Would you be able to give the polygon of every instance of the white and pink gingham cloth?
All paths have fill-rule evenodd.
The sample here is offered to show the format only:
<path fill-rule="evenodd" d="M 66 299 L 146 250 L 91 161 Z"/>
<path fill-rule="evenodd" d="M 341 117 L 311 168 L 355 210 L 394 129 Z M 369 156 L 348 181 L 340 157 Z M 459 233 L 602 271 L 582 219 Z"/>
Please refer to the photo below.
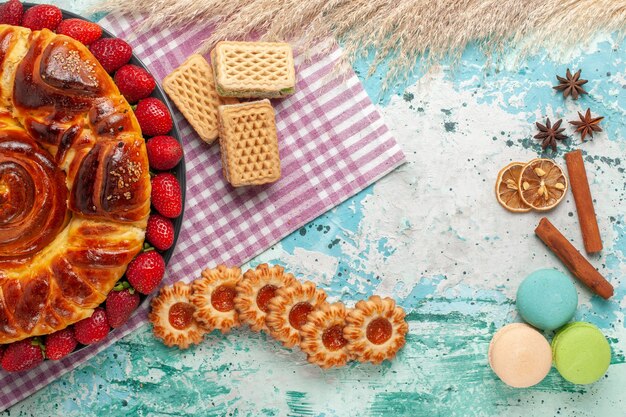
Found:
<path fill-rule="evenodd" d="M 330 55 L 306 62 L 296 57 L 298 81 L 296 94 L 273 104 L 275 108 L 282 170 L 282 179 L 271 185 L 238 189 L 231 187 L 222 177 L 218 145 L 205 145 L 176 110 L 175 118 L 184 145 L 187 170 L 187 195 L 183 226 L 165 279 L 166 283 L 197 278 L 202 268 L 222 263 L 241 265 L 289 234 L 366 187 L 404 162 L 404 155 L 354 74 L 344 78 L 333 77 L 333 70 L 341 52 L 337 50 Z M 100 22 L 102 26 L 131 43 L 135 53 L 151 70 L 157 79 L 161 80 L 188 57 L 209 34 L 206 29 L 172 31 L 168 30 L 153 31 L 137 36 L 132 33 L 141 19 L 109 15 Z M 146 323 L 148 303 L 144 303 L 128 323 L 99 344 L 85 348 L 61 361 L 46 361 L 30 372 L 10 374 L 0 371 L 0 410 L 4 410 L 81 364 L 108 346 Z"/>

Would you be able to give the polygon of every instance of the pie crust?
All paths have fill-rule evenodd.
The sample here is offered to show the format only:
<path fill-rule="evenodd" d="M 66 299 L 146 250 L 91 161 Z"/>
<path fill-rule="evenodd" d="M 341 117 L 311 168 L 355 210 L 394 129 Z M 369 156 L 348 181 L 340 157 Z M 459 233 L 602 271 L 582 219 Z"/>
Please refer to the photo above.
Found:
<path fill-rule="evenodd" d="M 283 266 L 275 265 L 270 268 L 268 264 L 264 263 L 257 266 L 256 269 L 250 269 L 243 275 L 243 279 L 239 282 L 236 288 L 237 292 L 235 299 L 235 306 L 239 314 L 239 318 L 242 323 L 247 323 L 253 331 L 269 331 L 265 321 L 267 314 L 269 302 L 274 297 L 277 290 L 283 287 L 292 286 L 296 281 L 293 275 L 289 273 L 285 273 Z"/>
<path fill-rule="evenodd" d="M 228 333 L 232 327 L 240 325 L 239 316 L 235 307 L 234 299 L 236 295 L 236 288 L 242 277 L 240 268 L 236 267 L 229 268 L 224 265 L 220 265 L 213 269 L 206 269 L 202 271 L 202 277 L 196 280 L 192 283 L 193 293 L 191 297 L 191 301 L 196 307 L 195 318 L 206 330 L 211 331 L 218 328 L 223 333 Z"/>
<path fill-rule="evenodd" d="M 333 367 L 340 367 L 345 365 L 352 358 L 348 349 L 348 342 L 343 335 L 343 331 L 347 323 L 346 318 L 349 311 L 342 302 L 337 302 L 332 304 L 324 303 L 318 310 L 311 313 L 308 317 L 308 322 L 303 326 L 301 334 L 302 338 L 300 345 L 301 349 L 307 354 L 307 360 L 312 363 L 316 364 L 325 369 Z"/>
<path fill-rule="evenodd" d="M 145 141 L 134 113 L 113 81 L 86 46 L 71 38 L 45 29 L 38 31 L 0 24 L 0 346 L 35 336 L 51 334 L 90 316 L 106 298 L 131 261 L 142 249 L 150 206 L 151 185 Z"/>
<path fill-rule="evenodd" d="M 348 324 L 344 330 L 344 336 L 348 341 L 348 349 L 359 362 L 371 362 L 375 364 L 381 364 L 384 360 L 394 358 L 396 354 L 405 344 L 405 336 L 408 331 L 408 325 L 405 320 L 405 312 L 401 307 L 397 306 L 394 300 L 388 297 L 384 298 L 374 295 L 367 300 L 362 300 L 356 303 L 355 309 L 348 313 L 346 320 Z"/>
<path fill-rule="evenodd" d="M 300 344 L 301 337 L 301 329 L 308 319 L 308 314 L 320 308 L 325 302 L 327 296 L 324 290 L 317 288 L 314 283 L 307 281 L 302 284 L 296 281 L 293 285 L 279 289 L 276 293 L 276 295 L 269 303 L 268 313 L 266 317 L 266 323 L 270 331 L 270 335 L 280 342 L 286 347 L 292 347 Z"/>
<path fill-rule="evenodd" d="M 195 307 L 190 300 L 192 292 L 191 286 L 178 281 L 172 286 L 167 286 L 162 288 L 157 296 L 151 301 L 151 311 L 148 317 L 153 325 L 153 331 L 156 337 L 162 339 L 164 344 L 169 347 L 176 346 L 182 349 L 187 349 L 190 345 L 200 343 L 203 339 L 206 330 L 201 327 L 194 318 L 193 314 Z"/>

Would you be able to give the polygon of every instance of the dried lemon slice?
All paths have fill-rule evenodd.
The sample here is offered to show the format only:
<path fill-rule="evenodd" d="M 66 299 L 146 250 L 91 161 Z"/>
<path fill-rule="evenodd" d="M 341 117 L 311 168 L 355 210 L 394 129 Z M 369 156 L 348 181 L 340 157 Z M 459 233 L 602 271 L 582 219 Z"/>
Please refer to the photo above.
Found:
<path fill-rule="evenodd" d="M 519 178 L 522 170 L 526 164 L 521 162 L 512 162 L 501 170 L 498 175 L 495 189 L 498 202 L 506 209 L 512 212 L 528 212 L 532 209 L 527 204 L 522 201 L 521 195 L 518 189 L 519 185 Z"/>
<path fill-rule="evenodd" d="M 561 202 L 564 197 L 568 187 L 568 182 L 566 177 L 561 168 L 553 161 L 549 159 L 534 159 L 527 163 L 522 169 L 518 183 L 519 193 L 523 202 L 532 208 L 539 211 L 546 211 L 555 207 Z"/>

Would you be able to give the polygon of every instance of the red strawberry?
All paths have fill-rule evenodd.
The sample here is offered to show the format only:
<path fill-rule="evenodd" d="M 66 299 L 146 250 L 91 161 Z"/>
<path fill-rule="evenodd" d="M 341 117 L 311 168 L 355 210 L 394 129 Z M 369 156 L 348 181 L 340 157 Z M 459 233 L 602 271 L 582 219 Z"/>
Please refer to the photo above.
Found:
<path fill-rule="evenodd" d="M 41 341 L 37 338 L 28 338 L 8 345 L 1 361 L 1 365 L 4 370 L 10 372 L 16 372 L 28 370 L 33 368 L 44 360 L 44 355 Z"/>
<path fill-rule="evenodd" d="M 172 245 L 174 241 L 174 227 L 171 220 L 159 214 L 152 214 L 148 220 L 146 232 L 146 240 L 157 249 L 163 251 L 169 249 Z"/>
<path fill-rule="evenodd" d="M 174 218 L 179 216 L 182 211 L 182 196 L 180 186 L 176 177 L 170 173 L 160 173 L 152 178 L 152 183 L 151 198 L 154 208 L 162 215 L 169 218 Z"/>
<path fill-rule="evenodd" d="M 114 78 L 114 80 L 120 91 L 128 101 L 130 103 L 134 103 L 146 97 L 150 96 L 156 85 L 154 78 L 145 70 L 143 68 L 133 65 L 128 64 L 123 66 L 116 71 Z"/>
<path fill-rule="evenodd" d="M 75 18 L 71 18 L 62 21 L 57 28 L 57 33 L 71 37 L 79 41 L 85 45 L 89 45 L 99 39 L 102 35 L 102 29 L 98 24 L 84 20 Z"/>
<path fill-rule="evenodd" d="M 131 287 L 129 283 L 124 281 L 117 284 L 109 294 L 106 301 L 106 311 L 109 323 L 110 326 L 115 329 L 126 323 L 139 304 L 140 300 L 139 294 Z"/>
<path fill-rule="evenodd" d="M 73 327 L 69 327 L 48 335 L 46 338 L 46 346 L 45 353 L 47 358 L 53 360 L 59 360 L 74 351 L 78 343 L 75 336 Z"/>
<path fill-rule="evenodd" d="M 100 307 L 96 308 L 91 316 L 74 324 L 74 329 L 76 340 L 81 343 L 86 345 L 98 342 L 104 339 L 108 334 L 110 330 L 105 310 Z"/>
<path fill-rule="evenodd" d="M 41 30 L 46 28 L 52 31 L 56 30 L 57 27 L 63 18 L 61 10 L 57 7 L 53 5 L 41 4 L 30 8 L 24 13 L 21 25 L 32 30 Z"/>
<path fill-rule="evenodd" d="M 169 170 L 175 167 L 179 163 L 183 156 L 183 149 L 180 143 L 174 138 L 170 136 L 156 136 L 149 139 L 146 144 L 149 162 L 151 167 L 157 170 Z"/>
<path fill-rule="evenodd" d="M 135 115 L 138 121 L 144 135 L 151 136 L 165 135 L 172 129 L 173 125 L 172 119 L 167 107 L 163 102 L 156 98 L 147 98 L 139 101 L 135 110 Z"/>
<path fill-rule="evenodd" d="M 1 5 L 0 6 L 0 24 L 21 25 L 23 13 L 23 7 L 22 3 L 18 0 L 11 0 Z"/>
<path fill-rule="evenodd" d="M 130 284 L 140 293 L 145 294 L 149 294 L 158 286 L 162 279 L 165 271 L 165 263 L 161 255 L 153 250 L 139 254 L 129 265 L 126 272 L 126 276 Z"/>
<path fill-rule="evenodd" d="M 115 38 L 103 38 L 97 40 L 91 44 L 89 48 L 92 53 L 108 73 L 112 73 L 124 65 L 128 63 L 132 56 L 132 49 L 130 45 L 121 39 Z"/>

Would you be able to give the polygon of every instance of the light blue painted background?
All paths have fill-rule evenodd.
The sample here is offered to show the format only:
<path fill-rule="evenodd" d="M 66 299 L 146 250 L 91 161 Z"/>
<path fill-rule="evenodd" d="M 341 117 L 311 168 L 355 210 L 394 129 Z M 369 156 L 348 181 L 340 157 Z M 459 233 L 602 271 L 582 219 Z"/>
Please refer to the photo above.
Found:
<path fill-rule="evenodd" d="M 406 347 L 394 362 L 378 367 L 356 363 L 340 370 L 322 371 L 306 363 L 302 354 L 285 349 L 263 336 L 241 328 L 226 336 L 211 333 L 202 345 L 182 352 L 164 347 L 146 326 L 3 414 L 15 416 L 187 415 L 218 416 L 323 416 L 346 415 L 393 416 L 508 415 L 625 416 L 624 315 L 626 288 L 622 283 L 626 253 L 624 149 L 626 101 L 626 42 L 617 45 L 610 39 L 586 46 L 569 57 L 556 60 L 536 56 L 513 68 L 484 72 L 484 57 L 473 48 L 466 52 L 459 66 L 451 70 L 445 66 L 431 74 L 417 74 L 405 85 L 395 85 L 388 94 L 380 94 L 382 71 L 363 83 L 407 153 L 409 164 L 291 235 L 249 264 L 276 262 L 324 287 L 332 298 L 351 303 L 375 292 L 395 296 L 408 313 L 411 328 Z M 542 153 L 538 143 L 531 139 L 534 121 L 553 115 L 568 118 L 584 105 L 607 117 L 602 124 L 608 132 L 581 146 L 577 137 L 560 146 L 556 159 L 561 163 L 564 150 L 580 147 L 585 151 L 606 250 L 591 261 L 617 286 L 615 298 L 606 303 L 579 287 L 581 302 L 576 318 L 593 322 L 608 334 L 614 355 L 607 377 L 593 386 L 575 386 L 562 380 L 554 369 L 542 383 L 532 389 L 516 390 L 504 386 L 487 367 L 486 352 L 491 335 L 501 326 L 516 319 L 513 295 L 521 278 L 539 267 L 562 267 L 531 234 L 539 215 L 514 216 L 502 211 L 493 197 L 493 183 L 498 169 L 513 159 L 528 160 Z M 592 94 L 577 103 L 566 102 L 551 90 L 555 74 L 563 74 L 566 67 L 582 68 Z M 582 247 L 571 195 L 550 217 L 578 246 Z M 85 12 L 87 2 L 63 1 L 58 4 L 77 12 Z M 366 61 L 356 64 L 357 73 L 367 73 Z"/>

